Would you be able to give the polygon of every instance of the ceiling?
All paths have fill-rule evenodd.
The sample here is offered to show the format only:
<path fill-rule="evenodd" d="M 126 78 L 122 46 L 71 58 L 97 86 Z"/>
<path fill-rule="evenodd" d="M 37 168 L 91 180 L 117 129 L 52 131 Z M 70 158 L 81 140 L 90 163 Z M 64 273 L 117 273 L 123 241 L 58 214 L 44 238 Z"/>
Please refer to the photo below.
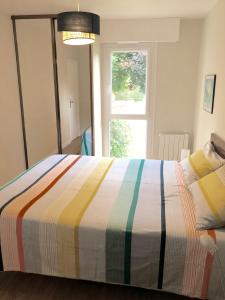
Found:
<path fill-rule="evenodd" d="M 93 12 L 99 14 L 103 19 L 140 18 L 176 17 L 197 18 L 206 16 L 218 0 L 80 0 L 80 10 Z M 73 10 L 76 8 L 77 0 L 0 0 L 0 13 L 9 14 L 38 14 L 57 13 L 62 11 Z"/>

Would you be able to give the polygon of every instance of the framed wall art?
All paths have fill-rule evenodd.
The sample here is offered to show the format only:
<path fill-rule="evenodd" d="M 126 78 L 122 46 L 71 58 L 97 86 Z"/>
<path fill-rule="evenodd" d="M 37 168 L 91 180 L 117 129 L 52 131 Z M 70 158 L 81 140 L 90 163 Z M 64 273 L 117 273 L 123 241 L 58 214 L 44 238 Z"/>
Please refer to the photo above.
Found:
<path fill-rule="evenodd" d="M 204 92 L 203 107 L 204 110 L 212 114 L 213 114 L 214 100 L 215 93 L 216 81 L 216 75 L 206 75 L 205 80 L 205 88 Z"/>

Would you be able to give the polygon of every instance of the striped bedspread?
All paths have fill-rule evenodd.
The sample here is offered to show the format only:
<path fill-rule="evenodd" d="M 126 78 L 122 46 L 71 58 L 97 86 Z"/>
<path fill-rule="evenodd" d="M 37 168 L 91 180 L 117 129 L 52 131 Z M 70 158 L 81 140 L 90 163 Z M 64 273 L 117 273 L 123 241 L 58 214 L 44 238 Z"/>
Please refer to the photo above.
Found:
<path fill-rule="evenodd" d="M 1 269 L 5 271 L 11 270 L 112 283 L 124 284 L 152 289 L 157 289 L 202 299 L 225 300 L 224 288 L 225 260 L 225 234 L 223 230 L 219 231 L 197 232 L 195 228 L 195 216 L 192 198 L 183 182 L 183 174 L 177 162 L 150 160 L 100 158 L 85 156 L 63 155 L 54 155 L 44 160 L 0 189 L 0 207 Z M 201 243 L 201 236 L 205 236 L 218 247 L 214 255 Z"/>

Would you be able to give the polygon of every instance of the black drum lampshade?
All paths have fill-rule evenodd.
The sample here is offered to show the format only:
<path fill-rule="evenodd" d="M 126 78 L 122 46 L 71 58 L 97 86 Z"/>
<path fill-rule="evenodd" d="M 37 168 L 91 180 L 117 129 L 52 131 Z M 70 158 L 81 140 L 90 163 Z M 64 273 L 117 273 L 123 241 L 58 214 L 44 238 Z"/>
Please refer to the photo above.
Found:
<path fill-rule="evenodd" d="M 65 12 L 58 14 L 57 18 L 58 30 L 59 31 L 63 32 L 63 42 L 68 45 L 83 45 L 90 44 L 95 42 L 96 36 L 100 34 L 100 17 L 95 14 L 87 12 L 75 11 Z"/>

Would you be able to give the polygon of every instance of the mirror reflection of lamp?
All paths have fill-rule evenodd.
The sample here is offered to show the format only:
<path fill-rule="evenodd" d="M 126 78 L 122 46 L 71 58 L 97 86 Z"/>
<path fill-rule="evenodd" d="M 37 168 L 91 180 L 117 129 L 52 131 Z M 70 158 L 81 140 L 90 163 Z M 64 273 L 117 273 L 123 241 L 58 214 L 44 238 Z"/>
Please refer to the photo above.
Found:
<path fill-rule="evenodd" d="M 63 40 L 64 44 L 71 45 L 84 45 L 91 44 L 95 42 L 96 36 L 100 34 L 100 17 L 93 13 L 87 12 L 83 12 L 79 10 L 79 3 L 76 11 L 71 11 L 59 13 L 57 17 L 58 29 L 59 32 L 62 32 Z"/>

